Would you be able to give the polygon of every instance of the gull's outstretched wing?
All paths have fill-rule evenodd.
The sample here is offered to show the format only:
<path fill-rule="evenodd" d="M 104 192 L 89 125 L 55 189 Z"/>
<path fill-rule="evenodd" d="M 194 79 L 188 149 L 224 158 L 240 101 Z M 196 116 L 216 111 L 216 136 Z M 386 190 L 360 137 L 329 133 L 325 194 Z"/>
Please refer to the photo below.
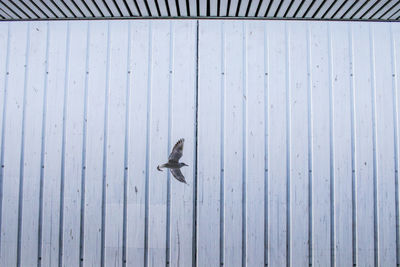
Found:
<path fill-rule="evenodd" d="M 177 180 L 186 184 L 187 184 L 185 180 L 185 178 L 182 173 L 180 169 L 170 169 L 170 170 L 172 174 Z"/>
<path fill-rule="evenodd" d="M 173 149 L 170 155 L 169 156 L 168 160 L 174 162 L 178 162 L 180 158 L 181 158 L 183 153 L 184 139 L 182 138 L 177 142 L 173 148 Z"/>

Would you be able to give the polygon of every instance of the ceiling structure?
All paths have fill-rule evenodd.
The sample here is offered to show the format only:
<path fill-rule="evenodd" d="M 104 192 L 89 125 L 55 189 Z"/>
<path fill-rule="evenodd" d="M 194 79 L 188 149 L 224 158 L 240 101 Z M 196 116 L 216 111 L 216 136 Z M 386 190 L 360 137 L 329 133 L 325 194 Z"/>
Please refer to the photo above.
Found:
<path fill-rule="evenodd" d="M 133 18 L 237 18 L 294 19 L 339 20 L 365 20 L 400 21 L 400 1 L 390 0 L 271 0 L 0 0 L 0 20 L 73 19 Z"/>

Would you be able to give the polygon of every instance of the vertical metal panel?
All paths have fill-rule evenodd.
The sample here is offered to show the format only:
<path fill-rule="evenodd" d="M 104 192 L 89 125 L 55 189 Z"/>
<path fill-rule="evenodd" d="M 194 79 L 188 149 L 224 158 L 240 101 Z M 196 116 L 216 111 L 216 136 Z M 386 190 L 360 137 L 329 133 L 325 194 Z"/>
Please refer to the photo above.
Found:
<path fill-rule="evenodd" d="M 0 54 L 1 196 L 0 265 L 78 266 L 177 266 L 204 265 L 255 266 L 263 265 L 324 266 L 334 265 L 391 266 L 398 263 L 399 237 L 398 129 L 399 125 L 399 26 L 390 23 L 198 21 L 77 21 L 73 22 L 17 22 L 0 24 Z M 167 172 L 158 172 L 155 166 L 166 161 L 171 148 L 179 138 L 186 138 L 182 161 L 190 166 L 181 169 L 189 185 L 180 184 Z"/>
<path fill-rule="evenodd" d="M 38 243 L 38 213 L 39 209 L 41 160 L 42 118 L 43 110 L 44 88 L 46 61 L 46 55 L 47 45 L 45 41 L 41 41 L 47 39 L 47 23 L 39 22 L 29 24 L 31 34 L 30 41 L 29 62 L 35 62 L 35 68 L 28 68 L 26 95 L 25 118 L 24 165 L 22 192 L 22 202 L 20 214 L 21 218 L 20 262 L 21 266 L 31 266 L 37 264 Z"/>
<path fill-rule="evenodd" d="M 68 22 L 49 23 L 49 39 L 48 43 L 49 47 L 47 82 L 47 92 L 45 122 L 45 134 L 44 147 L 41 154 L 44 154 L 43 165 L 44 170 L 43 175 L 43 181 L 42 220 L 42 232 L 40 237 L 41 243 L 41 254 L 38 258 L 39 262 L 44 266 L 57 265 L 59 256 L 60 206 L 60 190 L 61 158 L 63 114 L 64 98 L 64 82 L 66 74 L 66 63 L 67 51 L 69 39 Z"/>
<path fill-rule="evenodd" d="M 349 48 L 349 38 L 347 25 L 342 23 L 332 23 L 329 27 L 330 34 L 331 78 L 331 111 L 332 120 L 331 125 L 332 137 L 332 159 L 333 199 L 334 203 L 333 216 L 333 243 L 335 247 L 334 258 L 334 263 L 340 266 L 352 264 L 352 171 L 351 138 L 351 90 Z"/>
<path fill-rule="evenodd" d="M 173 63 L 170 100 L 171 104 L 171 115 L 170 120 L 171 126 L 170 143 L 172 147 L 179 138 L 185 138 L 185 142 L 184 155 L 182 161 L 189 165 L 182 170 L 189 185 L 184 187 L 179 183 L 170 175 L 171 190 L 170 209 L 170 266 L 190 266 L 192 262 L 193 239 L 194 235 L 193 230 L 193 205 L 194 197 L 193 193 L 195 166 L 195 146 L 196 140 L 194 123 L 196 111 L 195 101 L 196 83 L 196 39 L 197 25 L 196 21 L 187 21 L 183 23 L 174 20 L 172 27 L 174 39 L 173 42 Z"/>
<path fill-rule="evenodd" d="M 306 23 L 290 23 L 288 31 L 289 73 L 289 101 L 290 109 L 289 113 L 290 119 L 290 169 L 290 220 L 290 231 L 291 235 L 290 244 L 290 257 L 292 266 L 304 266 L 308 265 L 309 259 L 308 255 L 309 249 L 308 245 L 309 231 L 309 216 L 302 216 L 309 213 L 308 170 L 309 164 L 308 137 L 308 78 L 307 73 L 308 69 L 307 52 L 307 30 Z"/>
<path fill-rule="evenodd" d="M 219 87 L 221 83 L 221 38 L 222 30 L 220 24 L 223 22 L 213 21 L 201 21 L 199 24 L 199 35 L 198 94 L 198 142 L 197 185 L 197 262 L 198 266 L 214 266 L 220 264 L 220 228 L 220 204 L 221 198 L 220 194 L 221 164 L 221 131 L 223 126 L 220 114 L 221 110 L 221 90 Z M 229 244 L 233 246 L 237 244 Z"/>
<path fill-rule="evenodd" d="M 356 264 L 366 266 L 374 262 L 374 253 L 370 253 L 374 250 L 374 208 L 370 208 L 374 206 L 374 189 L 373 148 L 372 107 L 371 93 L 372 85 L 371 76 L 370 55 L 369 28 L 367 24 L 359 23 L 351 26 L 353 62 L 354 111 L 355 131 L 355 205 L 354 209 L 356 213 L 355 222 L 356 231 L 355 236 L 356 240 L 352 241 L 356 243 Z"/>
<path fill-rule="evenodd" d="M 287 264 L 288 251 L 287 247 L 288 235 L 288 227 L 287 223 L 289 210 L 288 203 L 288 185 L 289 180 L 288 171 L 287 143 L 288 139 L 287 122 L 287 74 L 287 52 L 286 47 L 287 43 L 286 27 L 286 23 L 282 22 L 274 22 L 267 25 L 268 59 L 269 72 L 268 73 L 268 144 L 268 231 L 268 263 L 273 266 L 281 266 Z"/>
<path fill-rule="evenodd" d="M 245 24 L 246 30 L 246 58 L 245 66 L 246 84 L 246 92 L 245 96 L 247 101 L 246 112 L 247 129 L 245 129 L 246 133 L 246 204 L 246 212 L 245 216 L 246 224 L 246 236 L 244 236 L 246 244 L 246 262 L 247 266 L 260 266 L 264 264 L 265 211 L 265 180 L 266 176 L 265 161 L 265 139 L 266 135 L 265 130 L 265 113 L 266 79 L 267 78 L 265 60 L 266 51 L 265 40 L 265 24 L 262 22 L 254 22 Z"/>
<path fill-rule="evenodd" d="M 84 264 L 88 266 L 99 266 L 101 261 L 101 242 L 102 220 L 102 183 L 103 177 L 102 170 L 103 160 L 104 120 L 103 116 L 105 107 L 105 90 L 106 84 L 105 80 L 108 61 L 106 56 L 108 44 L 108 22 L 91 22 L 88 29 L 90 32 L 89 37 L 88 60 L 87 103 L 87 134 L 86 145 L 85 178 L 85 199 L 80 200 L 84 202 L 83 257 Z"/>
<path fill-rule="evenodd" d="M 372 48 L 372 63 L 374 78 L 373 82 L 374 84 L 375 107 L 376 157 L 376 192 L 377 240 L 377 260 L 379 265 L 392 265 L 396 264 L 396 236 L 394 230 L 396 226 L 395 205 L 395 192 L 394 135 L 393 105 L 392 70 L 392 65 L 390 29 L 387 25 L 380 25 L 372 24 L 370 29 Z"/>
<path fill-rule="evenodd" d="M 130 95 L 129 126 L 128 164 L 129 176 L 127 184 L 127 266 L 134 266 L 144 264 L 145 250 L 145 231 L 144 233 L 146 218 L 146 182 L 147 174 L 146 153 L 147 145 L 146 141 L 147 131 L 147 109 L 148 103 L 147 98 L 150 90 L 148 90 L 151 73 L 150 71 L 152 50 L 151 46 L 152 30 L 153 27 L 152 22 L 144 21 L 137 23 L 131 23 L 131 60 L 130 64 L 131 70 L 130 86 L 131 90 Z M 142 151 L 142 153 L 135 157 L 136 151 Z"/>
<path fill-rule="evenodd" d="M 313 266 L 329 266 L 331 261 L 331 234 L 331 221 L 330 198 L 331 194 L 330 171 L 330 139 L 329 106 L 330 100 L 329 89 L 329 75 L 328 30 L 328 23 L 309 23 L 309 73 L 310 77 L 311 119 L 311 151 L 312 161 L 310 193 L 311 195 L 311 223 L 310 227 L 311 233 L 309 242 L 311 243 L 311 262 Z"/>
<path fill-rule="evenodd" d="M 4 142 L 2 148 L 3 152 L 1 176 L 2 176 L 2 203 L 1 226 L 1 240 L 0 261 L 1 265 L 17 265 L 18 230 L 19 204 L 19 190 L 21 174 L 21 160 L 23 133 L 23 121 L 24 99 L 26 84 L 26 78 L 28 62 L 29 34 L 29 23 L 14 23 L 10 25 L 10 43 L 8 68 L 6 75 L 7 83 L 6 87 L 7 93 L 4 112 L 6 113 L 4 120 Z"/>

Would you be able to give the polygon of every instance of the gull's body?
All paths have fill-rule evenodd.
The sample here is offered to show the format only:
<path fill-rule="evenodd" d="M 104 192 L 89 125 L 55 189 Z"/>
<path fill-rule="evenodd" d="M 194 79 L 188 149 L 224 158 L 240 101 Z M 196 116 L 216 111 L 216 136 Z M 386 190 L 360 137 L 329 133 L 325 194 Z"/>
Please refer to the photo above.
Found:
<path fill-rule="evenodd" d="M 157 170 L 162 171 L 161 168 L 166 168 L 170 169 L 171 172 L 175 179 L 176 179 L 181 182 L 186 183 L 185 178 L 182 173 L 180 169 L 180 168 L 184 166 L 189 166 L 182 162 L 179 162 L 179 160 L 182 156 L 183 152 L 184 139 L 182 137 L 175 145 L 170 155 L 169 154 L 168 162 L 164 164 L 157 166 Z"/>

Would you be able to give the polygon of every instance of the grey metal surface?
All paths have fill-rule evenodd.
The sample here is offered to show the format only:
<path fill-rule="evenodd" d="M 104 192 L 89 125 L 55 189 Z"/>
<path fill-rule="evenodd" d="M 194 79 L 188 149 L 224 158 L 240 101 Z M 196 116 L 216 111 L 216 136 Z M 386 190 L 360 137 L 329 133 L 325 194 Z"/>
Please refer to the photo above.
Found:
<path fill-rule="evenodd" d="M 282 21 L 169 20 L 64 21 L 0 22 L 0 266 L 288 266 L 395 266 L 399 264 L 399 141 L 400 23 Z M 189 164 L 181 170 L 189 185 L 178 182 L 167 172 L 158 172 L 156 166 L 167 159 L 173 145 L 180 138 L 186 138 L 182 161 Z"/>

